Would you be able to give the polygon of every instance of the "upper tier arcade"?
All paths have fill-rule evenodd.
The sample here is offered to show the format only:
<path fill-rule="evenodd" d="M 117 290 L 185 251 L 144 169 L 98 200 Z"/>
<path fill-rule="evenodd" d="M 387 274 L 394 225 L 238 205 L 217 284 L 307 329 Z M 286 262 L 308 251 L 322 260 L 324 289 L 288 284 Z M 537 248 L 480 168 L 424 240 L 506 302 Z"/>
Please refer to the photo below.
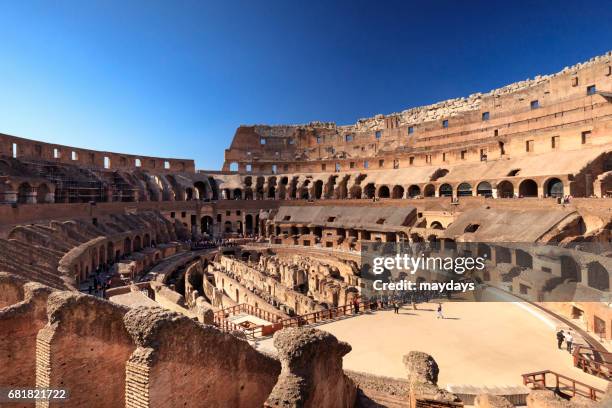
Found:
<path fill-rule="evenodd" d="M 580 149 L 582 145 L 603 144 L 611 142 L 612 114 L 612 67 L 611 52 L 565 69 L 561 72 L 515 83 L 483 94 L 479 93 L 395 113 L 360 120 L 353 125 L 339 126 L 334 123 L 313 122 L 308 124 L 272 126 L 264 125 L 242 126 L 237 129 L 230 148 L 226 150 L 223 170 L 258 174 L 339 171 L 373 169 L 389 169 L 432 164 L 479 161 L 511 155 L 515 156 L 527 153 Z"/>

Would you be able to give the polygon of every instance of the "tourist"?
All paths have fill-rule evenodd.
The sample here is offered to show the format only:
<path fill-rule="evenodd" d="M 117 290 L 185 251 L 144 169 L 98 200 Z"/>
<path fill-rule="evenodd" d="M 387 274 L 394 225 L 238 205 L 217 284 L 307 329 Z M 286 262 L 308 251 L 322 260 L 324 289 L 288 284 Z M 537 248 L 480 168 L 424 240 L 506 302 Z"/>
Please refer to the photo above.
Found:
<path fill-rule="evenodd" d="M 563 330 L 559 330 L 556 334 L 557 341 L 558 345 L 558 349 L 560 349 L 562 348 L 562 344 L 565 338 L 565 336 Z"/>
<path fill-rule="evenodd" d="M 571 354 L 572 352 L 573 336 L 572 336 L 570 331 L 569 331 L 565 333 L 565 339 L 567 351 Z"/>
<path fill-rule="evenodd" d="M 353 300 L 354 314 L 359 314 L 359 303 L 358 299 L 355 299 Z"/>
<path fill-rule="evenodd" d="M 438 304 L 437 313 L 437 318 L 440 319 L 444 319 L 443 313 L 442 311 L 442 307 L 441 303 Z"/>
<path fill-rule="evenodd" d="M 394 312 L 395 314 L 399 314 L 399 302 L 396 300 L 393 301 Z"/>

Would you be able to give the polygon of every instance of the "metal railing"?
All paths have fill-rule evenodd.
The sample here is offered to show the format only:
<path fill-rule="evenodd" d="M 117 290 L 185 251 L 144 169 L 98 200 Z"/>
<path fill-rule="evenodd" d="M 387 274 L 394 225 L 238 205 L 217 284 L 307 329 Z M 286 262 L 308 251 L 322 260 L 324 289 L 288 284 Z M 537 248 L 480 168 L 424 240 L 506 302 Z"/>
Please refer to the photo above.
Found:
<path fill-rule="evenodd" d="M 217 312 L 215 316 L 215 322 L 220 329 L 226 331 L 228 327 L 231 330 L 241 330 L 245 333 L 247 337 L 252 338 L 268 336 L 285 327 L 299 327 L 329 321 L 337 318 L 356 314 L 362 311 L 370 310 L 370 302 L 359 302 L 357 311 L 354 304 L 349 304 L 319 311 L 312 312 L 302 315 L 281 319 L 268 325 L 261 325 L 247 328 L 234 324 L 228 326 L 223 323 L 230 323 L 223 318 L 218 317 L 221 311 Z M 237 305 L 231 308 L 237 308 L 241 305 Z"/>
<path fill-rule="evenodd" d="M 569 377 L 549 370 L 534 372 L 521 375 L 523 378 L 523 384 L 527 386 L 531 385 L 535 389 L 549 389 L 551 386 L 556 392 L 565 394 L 572 398 L 578 395 L 588 398 L 594 401 L 598 401 L 603 396 L 605 392 Z M 546 382 L 549 376 L 554 378 L 552 382 Z"/>
<path fill-rule="evenodd" d="M 236 315 L 241 313 L 245 313 L 262 319 L 273 323 L 278 322 L 283 317 L 273 313 L 259 308 L 255 306 L 248 304 L 242 303 L 237 305 L 225 308 L 216 312 L 214 318 L 215 323 L 221 322 L 231 316 Z"/>

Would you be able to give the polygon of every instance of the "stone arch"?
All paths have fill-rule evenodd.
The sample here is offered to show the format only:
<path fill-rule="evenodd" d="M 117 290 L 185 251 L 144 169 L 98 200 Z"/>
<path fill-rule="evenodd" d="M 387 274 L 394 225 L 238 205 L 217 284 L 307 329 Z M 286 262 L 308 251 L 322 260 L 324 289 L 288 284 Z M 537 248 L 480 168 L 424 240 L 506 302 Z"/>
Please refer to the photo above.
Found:
<path fill-rule="evenodd" d="M 310 180 L 306 179 L 308 180 L 305 180 L 301 188 L 300 189 L 300 199 L 306 199 L 306 200 L 310 199 L 310 193 L 309 188 Z"/>
<path fill-rule="evenodd" d="M 439 221 L 432 221 L 429 228 L 441 230 L 444 229 L 442 225 Z"/>
<path fill-rule="evenodd" d="M 370 183 L 366 185 L 365 188 L 364 194 L 366 198 L 370 199 L 375 197 L 376 188 L 375 187 L 374 183 Z"/>
<path fill-rule="evenodd" d="M 396 199 L 400 199 L 403 198 L 404 194 L 404 188 L 400 185 L 396 185 L 393 187 L 392 194 L 392 198 Z"/>
<path fill-rule="evenodd" d="M 389 186 L 383 185 L 378 188 L 378 192 L 377 196 L 380 198 L 389 198 L 390 196 Z"/>
<path fill-rule="evenodd" d="M 530 179 L 525 179 L 520 183 L 519 188 L 519 196 L 522 197 L 537 197 L 538 195 L 538 188 L 537 184 L 534 180 Z"/>
<path fill-rule="evenodd" d="M 442 197 L 452 197 L 453 195 L 453 188 L 450 184 L 444 183 L 446 184 L 442 184 L 439 188 L 439 196 Z"/>
<path fill-rule="evenodd" d="M 594 261 L 587 264 L 587 270 L 588 286 L 603 291 L 608 291 L 611 287 L 609 285 L 610 281 L 609 273 L 604 266 L 602 266 L 598 261 Z"/>
<path fill-rule="evenodd" d="M 195 199 L 194 198 L 194 189 L 190 187 L 187 187 L 185 190 L 185 198 L 187 201 Z"/>
<path fill-rule="evenodd" d="M 417 185 L 411 185 L 408 190 L 408 195 L 410 198 L 414 198 L 420 196 L 421 194 L 421 190 L 419 186 Z M 435 196 L 435 188 L 433 192 Z M 429 185 L 432 187 L 433 189 L 433 185 Z"/>
<path fill-rule="evenodd" d="M 198 181 L 194 183 L 194 187 L 200 200 L 204 200 L 209 198 L 208 195 L 208 187 L 205 183 L 201 181 Z"/>
<path fill-rule="evenodd" d="M 435 187 L 433 184 L 429 184 L 425 186 L 424 191 L 424 196 L 427 197 L 435 197 Z"/>
<path fill-rule="evenodd" d="M 470 184 L 466 182 L 462 182 L 457 188 L 457 196 L 460 197 L 472 196 L 473 195 L 472 188 L 471 184 Z"/>
<path fill-rule="evenodd" d="M 24 183 L 19 184 L 18 189 L 17 202 L 21 204 L 25 204 L 29 202 L 31 199 L 33 190 L 30 184 L 26 182 L 22 182 Z"/>
<path fill-rule="evenodd" d="M 134 238 L 133 243 L 133 251 L 140 251 L 142 248 L 142 241 L 140 236 L 136 235 Z"/>
<path fill-rule="evenodd" d="M 253 232 L 253 218 L 252 214 L 246 214 L 245 219 L 245 232 L 248 234 L 252 234 Z"/>
<path fill-rule="evenodd" d="M 201 227 L 201 233 L 205 233 L 209 235 L 212 235 L 213 229 L 213 223 L 214 221 L 212 217 L 207 215 L 202 217 L 200 223 Z"/>
<path fill-rule="evenodd" d="M 487 181 L 483 181 L 478 184 L 476 189 L 477 195 L 477 196 L 492 197 L 493 193 L 492 187 L 490 183 Z"/>
<path fill-rule="evenodd" d="M 242 198 L 242 190 L 239 188 L 235 188 L 233 191 L 233 198 L 241 200 Z"/>
<path fill-rule="evenodd" d="M 124 255 L 127 255 L 131 253 L 132 251 L 132 243 L 130 237 L 126 237 L 124 240 L 123 251 Z"/>
<path fill-rule="evenodd" d="M 37 188 L 37 203 L 50 203 L 51 201 L 50 196 L 49 198 L 50 190 L 46 183 L 41 183 Z"/>
<path fill-rule="evenodd" d="M 514 196 L 514 187 L 512 183 L 511 182 L 507 180 L 503 180 L 497 184 L 497 197 L 500 198 L 513 198 Z"/>
<path fill-rule="evenodd" d="M 558 198 L 564 196 L 564 188 L 563 183 L 560 179 L 556 178 L 549 178 L 544 184 L 544 189 L 548 197 Z"/>
<path fill-rule="evenodd" d="M 314 191 L 313 198 L 317 199 L 321 199 L 323 191 L 323 181 L 321 180 L 316 180 L 314 183 Z"/>

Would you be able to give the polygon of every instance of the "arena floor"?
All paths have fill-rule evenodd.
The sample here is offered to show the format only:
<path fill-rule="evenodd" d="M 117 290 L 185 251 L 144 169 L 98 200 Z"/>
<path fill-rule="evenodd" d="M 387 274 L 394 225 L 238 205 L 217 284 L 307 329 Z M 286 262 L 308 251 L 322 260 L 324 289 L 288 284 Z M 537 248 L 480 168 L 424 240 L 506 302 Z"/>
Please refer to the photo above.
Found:
<path fill-rule="evenodd" d="M 402 356 L 412 350 L 422 351 L 432 355 L 440 366 L 439 385 L 443 387 L 450 385 L 509 386 L 522 384 L 521 374 L 535 371 L 552 370 L 601 389 L 606 390 L 607 382 L 587 374 L 573 367 L 571 358 L 567 350 L 557 350 L 555 332 L 560 323 L 536 309 L 523 303 L 503 302 L 473 303 L 452 302 L 443 304 L 445 319 L 436 319 L 436 303 L 420 304 L 417 311 L 406 305 L 397 315 L 390 311 L 381 311 L 324 324 L 318 327 L 351 344 L 352 350 L 344 359 L 344 368 L 380 375 L 405 378 L 406 374 L 402 361 Z M 272 338 L 258 342 L 256 347 L 273 351 Z"/>

